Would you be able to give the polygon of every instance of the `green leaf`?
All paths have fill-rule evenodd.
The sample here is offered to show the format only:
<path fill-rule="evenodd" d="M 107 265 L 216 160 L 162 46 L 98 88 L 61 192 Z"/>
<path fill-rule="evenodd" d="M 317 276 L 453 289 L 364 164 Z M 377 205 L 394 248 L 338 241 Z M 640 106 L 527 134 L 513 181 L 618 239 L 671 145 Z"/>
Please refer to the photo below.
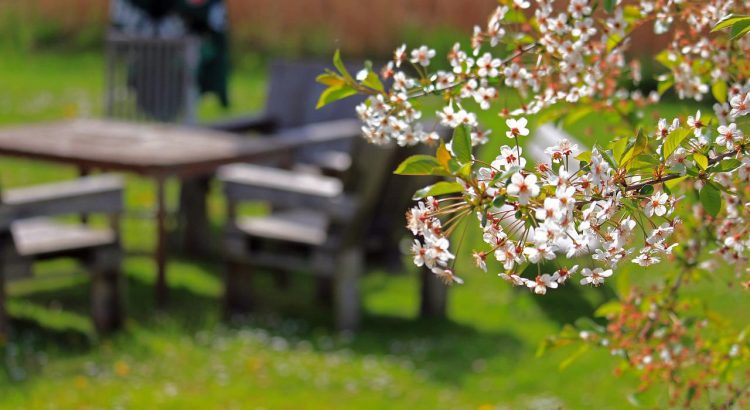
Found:
<path fill-rule="evenodd" d="M 583 151 L 576 156 L 575 159 L 581 161 L 590 162 L 592 157 L 592 152 L 590 151 Z"/>
<path fill-rule="evenodd" d="M 633 22 L 637 20 L 640 20 L 641 16 L 641 10 L 638 6 L 634 5 L 628 5 L 623 8 L 623 16 L 625 20 L 629 22 Z"/>
<path fill-rule="evenodd" d="M 456 193 L 463 192 L 463 186 L 457 182 L 452 182 L 442 181 L 437 183 L 423 188 L 419 190 L 414 194 L 413 199 L 416 200 L 424 198 L 430 196 L 436 196 Z"/>
<path fill-rule="evenodd" d="M 612 13 L 616 4 L 616 0 L 604 0 L 603 3 L 604 8 L 608 13 Z"/>
<path fill-rule="evenodd" d="M 575 327 L 580 330 L 587 330 L 597 332 L 602 332 L 606 329 L 600 325 L 593 320 L 589 317 L 582 316 L 575 320 L 574 323 Z"/>
<path fill-rule="evenodd" d="M 671 58 L 673 54 L 666 50 L 665 50 L 656 55 L 655 59 L 660 63 L 666 67 L 671 69 L 675 67 L 679 62 L 679 58 L 673 61 Z"/>
<path fill-rule="evenodd" d="M 700 201 L 703 207 L 709 215 L 716 217 L 721 210 L 722 204 L 722 198 L 719 190 L 711 183 L 706 183 L 701 190 L 699 195 Z"/>
<path fill-rule="evenodd" d="M 450 152 L 447 148 L 443 140 L 441 140 L 436 153 L 436 157 L 441 166 L 445 169 L 449 171 L 449 161 L 453 158 Z"/>
<path fill-rule="evenodd" d="M 612 148 L 614 160 L 619 163 L 623 156 L 630 140 L 626 137 L 621 137 L 610 144 L 611 150 Z"/>
<path fill-rule="evenodd" d="M 710 167 L 710 171 L 715 172 L 729 172 L 734 170 L 742 165 L 742 162 L 733 158 L 725 159 L 718 163 Z"/>
<path fill-rule="evenodd" d="M 381 92 L 384 92 L 384 87 L 378 75 L 374 71 L 369 71 L 367 77 L 362 83 L 362 85 Z"/>
<path fill-rule="evenodd" d="M 750 16 L 738 15 L 729 14 L 719 21 L 714 27 L 711 31 L 713 32 L 721 30 L 735 25 L 736 23 L 750 20 Z"/>
<path fill-rule="evenodd" d="M 613 33 L 608 37 L 606 46 L 607 52 L 611 52 L 613 50 L 622 42 L 623 38 L 624 37 L 617 33 Z"/>
<path fill-rule="evenodd" d="M 493 199 L 492 204 L 492 206 L 496 208 L 501 208 L 506 202 L 506 197 L 504 196 L 497 196 Z"/>
<path fill-rule="evenodd" d="M 690 130 L 685 128 L 678 128 L 673 131 L 667 136 L 662 149 L 663 157 L 665 160 L 670 157 L 672 153 L 676 150 L 690 133 Z"/>
<path fill-rule="evenodd" d="M 591 347 L 587 344 L 582 344 L 573 354 L 569 356 L 565 359 L 559 364 L 559 370 L 563 370 L 570 366 L 573 362 L 585 354 Z"/>
<path fill-rule="evenodd" d="M 414 155 L 403 161 L 398 167 L 394 173 L 401 175 L 443 175 L 444 172 L 440 164 L 436 158 L 428 155 Z"/>
<path fill-rule="evenodd" d="M 461 168 L 461 164 L 454 158 L 451 158 L 448 162 L 448 170 L 451 174 L 455 174 L 458 173 Z"/>
<path fill-rule="evenodd" d="M 674 80 L 670 78 L 658 82 L 657 91 L 659 95 L 662 95 L 674 85 Z"/>
<path fill-rule="evenodd" d="M 472 166 L 472 162 L 469 162 L 460 167 L 461 168 L 457 171 L 458 176 L 462 177 L 465 179 L 469 179 L 471 175 Z"/>
<path fill-rule="evenodd" d="M 640 189 L 639 193 L 643 195 L 650 195 L 654 192 L 654 188 L 653 185 L 652 185 L 648 184 L 650 185 L 645 185 Z"/>
<path fill-rule="evenodd" d="M 520 171 L 521 167 L 517 166 L 513 166 L 509 168 L 506 171 L 501 174 L 497 174 L 493 179 L 493 183 L 498 182 L 496 181 L 501 181 L 505 182 L 506 181 L 514 174 Z"/>
<path fill-rule="evenodd" d="M 355 80 L 353 78 L 346 68 L 341 58 L 340 51 L 338 48 L 334 54 L 333 63 L 340 73 L 342 75 L 348 80 L 352 82 Z"/>
<path fill-rule="evenodd" d="M 598 307 L 594 313 L 594 317 L 606 317 L 611 315 L 616 314 L 622 311 L 622 305 L 619 301 L 615 300 L 611 300 Z"/>
<path fill-rule="evenodd" d="M 728 87 L 726 81 L 716 81 L 712 86 L 712 93 L 715 99 L 720 102 L 723 103 L 727 101 L 728 91 Z"/>
<path fill-rule="evenodd" d="M 736 23 L 732 26 L 731 34 L 731 39 L 736 39 L 744 35 L 750 31 L 750 20 L 743 20 Z"/>
<path fill-rule="evenodd" d="M 687 176 L 683 176 L 664 182 L 664 185 L 669 189 L 673 189 L 686 179 L 687 179 Z"/>
<path fill-rule="evenodd" d="M 357 90 L 352 87 L 348 85 L 344 84 L 344 85 L 335 86 L 331 86 L 324 90 L 320 97 L 316 106 L 316 109 L 319 109 L 331 103 L 348 97 L 357 94 Z"/>
<path fill-rule="evenodd" d="M 630 148 L 623 155 L 621 159 L 622 160 L 617 163 L 621 166 L 628 168 L 632 160 L 643 153 L 647 149 L 648 145 L 648 141 L 642 129 L 639 129 L 638 133 L 635 140 Z"/>
<path fill-rule="evenodd" d="M 593 112 L 593 108 L 589 106 L 584 105 L 577 108 L 573 110 L 573 111 L 566 115 L 563 121 L 563 125 L 566 127 L 570 127 L 587 116 Z"/>
<path fill-rule="evenodd" d="M 708 158 L 704 155 L 701 153 L 694 153 L 693 158 L 700 168 L 704 170 L 707 169 L 708 165 Z"/>
<path fill-rule="evenodd" d="M 472 149 L 470 128 L 466 125 L 461 125 L 454 130 L 452 142 L 452 149 L 458 161 L 465 163 L 470 162 L 472 158 Z"/>
<path fill-rule="evenodd" d="M 345 84 L 346 82 L 342 77 L 333 72 L 329 71 L 328 72 L 321 74 L 316 77 L 316 82 L 329 86 L 340 86 Z"/>
<path fill-rule="evenodd" d="M 599 153 L 604 160 L 613 168 L 618 168 L 617 164 L 606 150 L 599 150 Z"/>

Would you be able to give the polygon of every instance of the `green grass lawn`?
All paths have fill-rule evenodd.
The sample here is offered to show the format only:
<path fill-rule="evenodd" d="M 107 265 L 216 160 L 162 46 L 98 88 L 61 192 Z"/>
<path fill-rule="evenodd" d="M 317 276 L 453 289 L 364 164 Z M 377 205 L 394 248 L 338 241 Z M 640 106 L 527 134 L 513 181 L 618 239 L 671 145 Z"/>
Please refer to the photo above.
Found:
<path fill-rule="evenodd" d="M 465 256 L 458 267 L 467 284 L 451 288 L 448 321 L 418 321 L 418 285 L 414 268 L 400 276 L 372 270 L 362 281 L 366 315 L 362 332 L 352 336 L 332 331 L 328 310 L 313 303 L 313 282 L 305 275 L 294 276 L 289 291 L 275 289 L 271 276 L 258 275 L 259 310 L 242 322 L 226 323 L 220 317 L 221 265 L 216 261 L 196 261 L 181 257 L 172 258 L 168 272 L 171 300 L 167 311 L 157 312 L 153 304 L 154 265 L 149 258 L 133 257 L 125 260 L 129 314 L 126 329 L 110 337 L 96 338 L 87 317 L 87 284 L 85 275 L 67 261 L 39 265 L 39 279 L 9 284 L 14 336 L 0 351 L 0 408 L 210 408 L 265 409 L 394 408 L 611 409 L 630 408 L 625 396 L 634 390 L 637 380 L 611 376 L 616 363 L 604 352 L 592 352 L 561 372 L 558 364 L 572 352 L 563 348 L 536 358 L 537 344 L 564 324 L 591 313 L 594 308 L 612 296 L 607 288 L 585 289 L 573 285 L 541 299 L 522 289 L 513 289 L 491 273 L 480 273 Z M 103 64 L 99 55 L 27 55 L 0 53 L 0 125 L 100 114 Z M 230 113 L 222 112 L 212 100 L 200 106 L 202 119 L 259 109 L 265 91 L 262 64 L 242 64 L 232 79 L 231 89 L 235 104 Z M 0 176 L 3 188 L 74 177 L 74 169 L 33 162 L 4 158 L 0 160 Z M 130 250 L 153 247 L 153 227 L 147 219 L 128 218 L 124 226 L 124 244 Z M 148 180 L 129 178 L 127 197 L 128 209 L 146 212 L 154 205 L 153 187 Z M 719 311 L 729 313 L 749 304 L 720 285 L 700 291 Z M 589 143 L 610 138 L 601 119 L 589 118 L 574 130 Z M 209 205 L 218 230 L 224 213 L 221 198 L 214 194 Z M 635 282 L 653 276 L 629 265 L 617 273 Z M 748 319 L 735 315 L 729 319 L 741 322 Z M 466 245 L 461 252 L 466 256 L 471 247 Z M 216 234 L 206 241 L 218 241 Z"/>

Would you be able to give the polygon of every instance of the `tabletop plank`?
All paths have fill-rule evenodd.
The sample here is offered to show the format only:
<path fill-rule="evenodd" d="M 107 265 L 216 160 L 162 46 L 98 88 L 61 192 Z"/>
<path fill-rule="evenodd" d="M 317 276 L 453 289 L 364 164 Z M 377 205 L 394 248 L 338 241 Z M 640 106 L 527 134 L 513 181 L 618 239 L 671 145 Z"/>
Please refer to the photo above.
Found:
<path fill-rule="evenodd" d="M 0 129 L 0 155 L 19 156 L 33 159 L 48 160 L 79 166 L 137 173 L 152 176 L 188 176 L 212 173 L 219 166 L 235 162 L 252 161 L 279 154 L 286 155 L 291 150 L 311 145 L 328 143 L 358 135 L 361 124 L 353 119 L 332 121 L 288 130 L 271 138 L 241 135 L 197 127 L 190 127 L 172 124 L 137 123 L 103 119 L 79 119 L 67 121 L 19 126 Z"/>
<path fill-rule="evenodd" d="M 244 138 L 233 134 L 205 129 L 168 124 L 152 124 L 132 123 L 108 120 L 94 120 L 83 119 L 69 121 L 0 129 L 0 153 L 86 165 L 148 173 L 155 173 L 162 171 L 179 173 L 183 169 L 202 165 L 214 167 L 218 164 L 225 163 L 278 150 L 277 143 L 268 138 Z"/>

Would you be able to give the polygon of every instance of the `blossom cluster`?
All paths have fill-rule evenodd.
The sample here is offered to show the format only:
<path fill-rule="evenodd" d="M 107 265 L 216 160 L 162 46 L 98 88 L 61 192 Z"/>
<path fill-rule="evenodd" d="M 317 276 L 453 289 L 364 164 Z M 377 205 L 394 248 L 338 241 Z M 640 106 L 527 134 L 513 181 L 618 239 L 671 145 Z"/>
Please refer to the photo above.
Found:
<path fill-rule="evenodd" d="M 487 271 L 487 257 L 492 256 L 504 268 L 500 276 L 515 285 L 528 287 L 540 295 L 560 286 L 573 274 L 581 274 L 581 284 L 600 285 L 624 259 L 646 267 L 670 256 L 675 245 L 668 241 L 680 219 L 673 214 L 680 196 L 671 192 L 669 180 L 696 179 L 699 191 L 710 175 L 708 191 L 728 206 L 716 234 L 725 244 L 717 251 L 728 260 L 744 260 L 747 246 L 746 220 L 735 209 L 742 206 L 726 183 L 745 180 L 747 140 L 738 120 L 750 112 L 750 81 L 742 82 L 732 68 L 737 56 L 749 51 L 750 39 L 721 43 L 705 34 L 717 21 L 738 7 L 733 1 L 714 0 L 700 8 L 695 4 L 666 0 L 619 3 L 607 14 L 598 13 L 590 0 L 537 0 L 534 9 L 529 1 L 501 1 L 484 26 L 475 26 L 468 49 L 457 42 L 447 55 L 445 67 L 430 72 L 438 53 L 426 45 L 409 50 L 405 44 L 396 49 L 392 60 L 382 69 L 381 78 L 391 83 L 389 90 L 375 91 L 365 88 L 370 97 L 357 108 L 365 138 L 380 145 L 394 140 L 398 145 L 437 144 L 464 170 L 443 164 L 443 171 L 457 180 L 451 196 L 425 199 L 407 214 L 408 226 L 417 238 L 412 246 L 416 265 L 428 267 L 448 282 L 460 281 L 452 268 L 455 258 L 449 249 L 449 237 L 454 224 L 473 212 L 481 222 L 483 240 L 490 248 L 473 253 L 477 265 Z M 598 147 L 583 153 L 566 139 L 545 150 L 545 158 L 536 158 L 536 167 L 523 156 L 522 146 L 530 133 L 527 115 L 539 114 L 560 102 L 579 103 L 620 112 L 635 105 L 656 102 L 667 88 L 673 88 L 678 97 L 702 100 L 710 91 L 717 99 L 712 115 L 701 115 L 700 110 L 685 119 L 660 119 L 655 130 L 631 140 L 621 139 L 618 147 Z M 444 104 L 436 113 L 437 123 L 445 128 L 467 130 L 470 148 L 488 142 L 491 130 L 481 128 L 475 110 L 486 111 L 504 105 L 497 113 L 506 120 L 508 144 L 501 147 L 495 160 L 485 164 L 473 157 L 460 159 L 454 138 L 445 145 L 436 131 L 423 128 L 423 114 L 413 102 L 429 95 L 440 95 Z M 616 79 L 627 74 L 635 84 L 642 80 L 639 62 L 625 59 L 631 33 L 640 26 L 652 22 L 656 34 L 675 31 L 674 38 L 657 58 L 669 71 L 659 78 L 664 87 L 644 97 L 639 90 L 627 91 Z M 518 273 L 526 266 L 562 257 L 590 256 L 599 266 L 581 268 L 572 266 L 526 278 Z M 685 33 L 671 26 L 684 18 L 695 28 Z M 741 165 L 717 167 L 719 162 L 730 157 Z M 364 85 L 373 73 L 367 68 L 358 74 Z"/>
<path fill-rule="evenodd" d="M 592 0 L 502 0 L 483 26 L 475 26 L 468 45 L 456 43 L 443 59 L 430 46 L 398 47 L 379 75 L 368 66 L 353 78 L 344 72 L 324 78 L 332 87 L 328 97 L 362 93 L 368 98 L 357 107 L 364 137 L 373 143 L 409 146 L 424 143 L 438 148 L 435 156 L 413 156 L 400 165 L 397 174 L 447 176 L 447 180 L 418 191 L 421 200 L 407 213 L 407 226 L 415 236 L 412 249 L 415 264 L 429 269 L 447 283 L 463 283 L 455 269 L 456 256 L 451 250 L 452 233 L 464 222 L 478 221 L 483 247 L 472 252 L 475 264 L 482 270 L 496 272 L 503 280 L 541 295 L 571 282 L 594 286 L 604 284 L 624 261 L 647 267 L 666 259 L 680 262 L 684 268 L 669 286 L 655 287 L 651 295 L 624 297 L 608 328 L 574 337 L 608 346 L 647 379 L 661 377 L 692 400 L 700 389 L 713 387 L 719 372 L 705 372 L 695 380 L 678 377 L 684 369 L 722 366 L 740 355 L 730 348 L 727 352 L 683 343 L 686 337 L 718 346 L 701 328 L 680 320 L 689 311 L 677 302 L 679 287 L 687 281 L 685 272 L 700 268 L 711 272 L 721 259 L 733 268 L 739 281 L 750 289 L 750 79 L 746 56 L 750 54 L 750 4 L 733 0 L 624 0 L 597 2 Z M 588 149 L 565 138 L 548 147 L 528 146 L 535 120 L 573 122 L 592 112 L 610 113 L 623 121 L 600 139 L 610 143 Z M 652 30 L 667 46 L 653 58 L 662 68 L 656 91 L 640 91 L 644 77 L 640 61 L 632 59 L 633 32 L 644 28 Z M 697 101 L 714 100 L 713 109 L 677 118 L 647 118 L 642 109 L 671 90 L 678 99 Z M 441 101 L 432 127 L 427 122 L 418 100 L 434 96 Z M 487 152 L 477 149 L 492 138 L 502 141 L 486 162 Z M 490 114 L 502 118 L 492 135 L 488 124 L 479 122 Z M 450 141 L 443 141 L 437 126 L 455 130 Z M 741 395 L 729 390 L 730 404 Z M 709 261 L 698 260 L 708 254 L 717 256 Z M 695 228 L 688 234 L 685 225 Z"/>

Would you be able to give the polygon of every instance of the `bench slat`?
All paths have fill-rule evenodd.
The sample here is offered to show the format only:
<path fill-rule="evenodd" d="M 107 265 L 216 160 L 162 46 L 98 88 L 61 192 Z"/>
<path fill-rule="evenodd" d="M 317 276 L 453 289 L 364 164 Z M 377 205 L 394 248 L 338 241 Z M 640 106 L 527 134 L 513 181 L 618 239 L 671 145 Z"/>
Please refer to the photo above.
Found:
<path fill-rule="evenodd" d="M 11 226 L 11 231 L 17 252 L 22 256 L 38 256 L 46 254 L 90 248 L 114 244 L 117 240 L 116 235 L 111 229 L 93 229 L 83 225 L 67 224 L 61 223 L 45 218 L 35 218 L 26 220 L 16 221 Z"/>

